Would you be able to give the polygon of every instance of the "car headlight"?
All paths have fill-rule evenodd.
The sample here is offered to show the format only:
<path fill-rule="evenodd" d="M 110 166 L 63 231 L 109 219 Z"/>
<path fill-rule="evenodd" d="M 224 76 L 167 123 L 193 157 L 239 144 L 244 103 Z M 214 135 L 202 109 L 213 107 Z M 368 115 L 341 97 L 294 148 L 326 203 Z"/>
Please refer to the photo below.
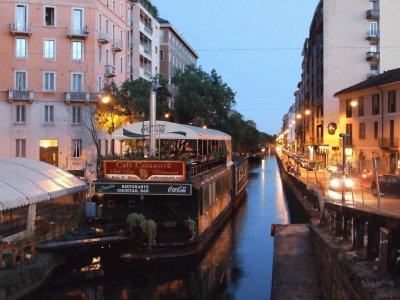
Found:
<path fill-rule="evenodd" d="M 345 181 L 345 186 L 348 188 L 352 188 L 354 185 L 354 183 L 352 179 L 348 178 L 346 178 Z"/>
<path fill-rule="evenodd" d="M 332 179 L 331 178 L 330 185 L 333 189 L 334 188 L 339 188 L 340 186 L 340 180 L 336 178 Z"/>

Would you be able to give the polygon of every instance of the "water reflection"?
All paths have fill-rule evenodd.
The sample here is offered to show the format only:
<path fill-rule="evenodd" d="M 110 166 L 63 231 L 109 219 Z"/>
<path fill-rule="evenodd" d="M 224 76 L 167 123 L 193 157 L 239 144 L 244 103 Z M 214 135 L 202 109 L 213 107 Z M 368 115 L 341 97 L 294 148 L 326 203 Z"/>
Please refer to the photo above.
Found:
<path fill-rule="evenodd" d="M 186 261 L 179 264 L 175 261 L 165 265 L 128 263 L 118 260 L 103 253 L 88 253 L 83 257 L 72 257 L 64 267 L 59 268 L 42 289 L 24 299 L 86 299 L 90 300 L 111 299 L 115 300 L 140 299 L 269 299 L 271 286 L 273 239 L 270 235 L 270 224 L 275 223 L 288 223 L 289 219 L 278 168 L 274 157 L 267 157 L 262 163 L 251 167 L 249 171 L 249 184 L 247 188 L 247 199 L 218 235 L 205 256 L 200 261 Z"/>

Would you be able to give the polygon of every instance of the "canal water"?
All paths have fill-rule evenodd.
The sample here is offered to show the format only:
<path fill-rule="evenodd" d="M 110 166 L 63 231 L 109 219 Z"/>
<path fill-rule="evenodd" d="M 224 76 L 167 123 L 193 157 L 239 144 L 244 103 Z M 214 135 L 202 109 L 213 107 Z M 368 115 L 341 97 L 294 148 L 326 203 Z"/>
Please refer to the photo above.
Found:
<path fill-rule="evenodd" d="M 169 263 L 161 265 L 129 263 L 112 258 L 103 253 L 86 253 L 69 259 L 67 263 L 56 270 L 42 288 L 24 298 L 25 300 L 38 299 L 83 299 L 87 300 L 168 299 L 269 299 L 272 281 L 273 239 L 270 235 L 270 226 L 274 223 L 288 224 L 290 219 L 277 163 L 275 156 L 268 156 L 260 163 L 249 167 L 249 184 L 247 188 L 247 199 L 218 235 L 207 253 L 201 260 Z"/>

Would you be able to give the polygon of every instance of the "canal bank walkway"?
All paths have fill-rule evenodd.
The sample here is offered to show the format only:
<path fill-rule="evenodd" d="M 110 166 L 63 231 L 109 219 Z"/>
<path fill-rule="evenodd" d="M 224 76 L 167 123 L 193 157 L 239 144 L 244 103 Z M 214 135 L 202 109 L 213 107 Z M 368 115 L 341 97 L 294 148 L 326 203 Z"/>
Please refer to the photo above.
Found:
<path fill-rule="evenodd" d="M 319 282 L 318 273 L 315 264 L 315 259 L 310 238 L 309 224 L 299 224 L 297 225 L 276 225 L 274 237 L 274 249 L 273 272 L 271 298 L 272 300 L 299 299 L 320 299 L 321 292 L 319 286 Z"/>

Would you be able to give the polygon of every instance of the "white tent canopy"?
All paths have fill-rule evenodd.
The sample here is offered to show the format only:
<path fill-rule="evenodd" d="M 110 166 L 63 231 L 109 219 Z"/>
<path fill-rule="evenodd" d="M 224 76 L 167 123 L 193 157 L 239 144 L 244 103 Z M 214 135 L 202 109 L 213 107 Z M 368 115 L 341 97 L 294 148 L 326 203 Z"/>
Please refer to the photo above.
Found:
<path fill-rule="evenodd" d="M 86 190 L 87 186 L 85 182 L 81 180 L 69 173 L 49 164 L 39 161 L 19 157 L 17 158 L 0 158 L 0 211 L 43 201 L 77 192 Z"/>
<path fill-rule="evenodd" d="M 229 141 L 231 140 L 231 136 L 223 132 L 217 130 L 198 127 L 183 124 L 179 124 L 165 121 L 156 121 L 156 137 L 162 139 L 175 139 L 198 140 L 222 140 Z M 131 124 L 117 130 L 112 134 L 112 138 L 121 140 L 134 138 L 138 139 L 142 138 L 149 139 L 149 121 L 144 121 Z"/>

